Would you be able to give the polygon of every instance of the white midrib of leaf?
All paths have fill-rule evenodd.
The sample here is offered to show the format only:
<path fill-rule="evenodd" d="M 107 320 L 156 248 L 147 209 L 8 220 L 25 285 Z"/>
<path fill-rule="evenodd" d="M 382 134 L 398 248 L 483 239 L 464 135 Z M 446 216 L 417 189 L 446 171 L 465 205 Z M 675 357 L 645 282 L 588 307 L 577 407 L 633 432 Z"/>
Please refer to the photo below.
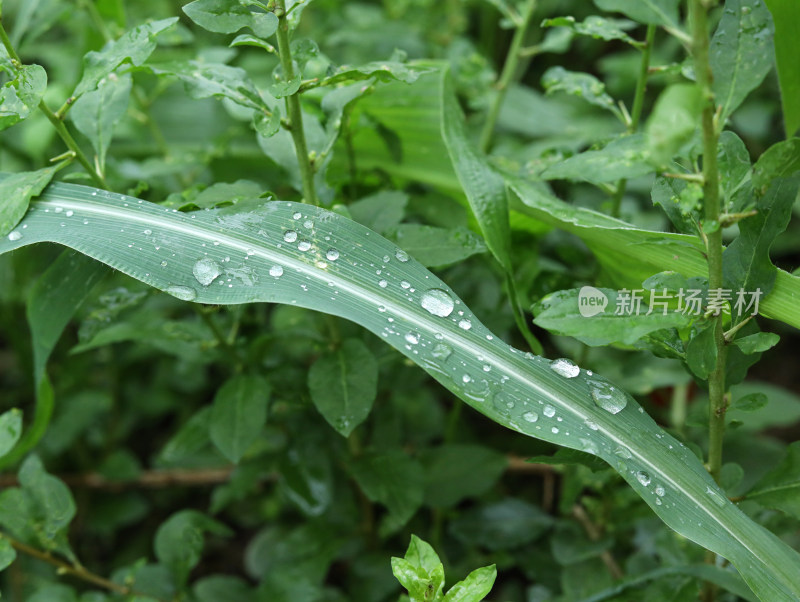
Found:
<path fill-rule="evenodd" d="M 434 320 L 421 312 L 412 312 L 389 296 L 377 295 L 361 286 L 322 269 L 312 267 L 285 254 L 260 247 L 261 241 L 252 238 L 253 244 L 248 244 L 240 239 L 248 236 L 242 233 L 239 238 L 211 229 L 201 221 L 183 222 L 192 218 L 167 210 L 171 219 L 159 220 L 157 216 L 139 212 L 131 208 L 120 208 L 87 201 L 75 202 L 58 200 L 54 201 L 33 201 L 32 207 L 56 207 L 119 219 L 123 215 L 125 220 L 139 223 L 155 228 L 171 230 L 195 238 L 203 238 L 211 242 L 215 241 L 246 253 L 250 252 L 267 260 L 290 267 L 325 283 L 332 282 L 342 290 L 367 302 L 374 303 L 377 297 L 382 305 L 395 314 L 418 326 L 423 325 L 430 333 L 441 333 L 447 342 L 470 356 L 482 356 L 486 361 L 553 402 L 557 406 L 584 422 L 596 418 L 582 412 L 580 406 L 566 403 L 552 391 L 518 370 L 517 366 L 488 347 L 473 341 L 477 336 L 465 333 L 461 336 L 453 337 Z M 639 462 L 701 508 L 712 522 L 719 524 L 730 536 L 737 540 L 754 556 L 764 563 L 764 559 L 726 524 L 718 519 L 708 499 L 696 496 L 635 447 L 612 432 L 599 425 L 598 431 L 616 444 L 629 450 Z M 136 199 L 134 204 L 141 205 L 145 203 Z"/>

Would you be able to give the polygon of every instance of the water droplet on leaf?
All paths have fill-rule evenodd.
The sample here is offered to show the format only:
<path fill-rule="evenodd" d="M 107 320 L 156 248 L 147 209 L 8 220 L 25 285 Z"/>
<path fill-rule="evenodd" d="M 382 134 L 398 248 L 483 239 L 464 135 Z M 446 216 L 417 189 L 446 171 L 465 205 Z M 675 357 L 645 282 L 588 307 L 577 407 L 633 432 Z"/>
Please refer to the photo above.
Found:
<path fill-rule="evenodd" d="M 543 412 L 546 417 L 552 417 L 555 415 L 556 411 L 554 407 L 550 405 L 545 405 L 543 409 Z"/>
<path fill-rule="evenodd" d="M 20 232 L 16 231 L 12 231 L 12 232 L 8 234 L 8 240 L 12 241 L 16 241 L 21 239 L 22 238 L 22 234 Z"/>
<path fill-rule="evenodd" d="M 458 326 L 462 329 L 465 330 L 469 330 L 471 327 L 471 321 L 467 319 L 463 319 L 458 322 Z"/>
<path fill-rule="evenodd" d="M 282 275 L 284 271 L 283 267 L 279 265 L 274 265 L 270 268 L 269 273 L 270 275 L 276 278 L 282 276 Z"/>
<path fill-rule="evenodd" d="M 283 238 L 285 242 L 287 242 L 291 243 L 296 241 L 298 236 L 296 231 L 291 230 L 287 230 L 284 234 Z"/>
<path fill-rule="evenodd" d="M 207 257 L 197 261 L 193 267 L 193 273 L 198 282 L 204 286 L 208 286 L 212 282 L 222 273 L 222 269 L 216 261 Z"/>
<path fill-rule="evenodd" d="M 596 405 L 612 414 L 617 414 L 625 408 L 628 402 L 627 397 L 624 392 L 603 381 L 589 380 L 591 395 Z"/>
<path fill-rule="evenodd" d="M 431 314 L 442 317 L 446 317 L 452 313 L 454 306 L 453 300 L 446 291 L 439 289 L 430 289 L 423 294 L 421 298 L 421 306 Z"/>
<path fill-rule="evenodd" d="M 186 286 L 175 285 L 171 285 L 167 287 L 166 292 L 177 298 L 181 300 L 189 301 L 193 300 L 197 297 L 197 293 L 193 288 Z"/>
<path fill-rule="evenodd" d="M 577 377 L 580 373 L 580 368 L 567 358 L 560 358 L 553 361 L 550 366 L 553 371 L 566 378 L 572 378 Z"/>
<path fill-rule="evenodd" d="M 388 283 L 385 279 L 381 279 L 378 284 L 382 288 L 386 288 L 388 284 Z"/>
<path fill-rule="evenodd" d="M 651 480 L 650 475 L 643 471 L 638 471 L 635 475 L 638 482 L 644 486 L 650 485 Z"/>
<path fill-rule="evenodd" d="M 433 348 L 432 353 L 433 357 L 437 359 L 444 360 L 450 357 L 453 352 L 452 348 L 445 344 L 439 343 Z"/>
<path fill-rule="evenodd" d="M 533 423 L 537 421 L 538 419 L 538 414 L 534 412 L 530 411 L 526 412 L 525 412 L 522 416 L 525 421 L 529 423 Z"/>
<path fill-rule="evenodd" d="M 331 261 L 334 261 L 338 259 L 340 255 L 338 250 L 334 249 L 329 249 L 326 254 L 327 259 Z"/>
<path fill-rule="evenodd" d="M 418 344 L 419 342 L 419 334 L 414 332 L 409 332 L 404 337 L 407 342 L 411 344 Z"/>

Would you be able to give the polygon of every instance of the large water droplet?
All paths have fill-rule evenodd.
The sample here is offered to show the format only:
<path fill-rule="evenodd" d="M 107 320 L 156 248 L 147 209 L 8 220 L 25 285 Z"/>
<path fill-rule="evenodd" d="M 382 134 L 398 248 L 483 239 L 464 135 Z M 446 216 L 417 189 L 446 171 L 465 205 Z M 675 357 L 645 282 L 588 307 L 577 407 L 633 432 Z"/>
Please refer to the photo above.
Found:
<path fill-rule="evenodd" d="M 603 381 L 589 380 L 591 395 L 594 401 L 598 406 L 612 414 L 617 414 L 625 408 L 628 402 L 627 397 L 624 392 Z"/>
<path fill-rule="evenodd" d="M 446 291 L 439 289 L 431 289 L 422 294 L 421 300 L 421 306 L 431 314 L 442 317 L 446 317 L 451 314 L 454 308 L 454 303 L 452 298 Z"/>
<path fill-rule="evenodd" d="M 466 319 L 463 319 L 458 322 L 458 326 L 462 329 L 464 330 L 468 330 L 470 329 L 472 325 L 470 320 Z"/>
<path fill-rule="evenodd" d="M 388 286 L 388 282 L 384 279 L 381 279 L 378 284 L 381 288 L 385 288 Z"/>
<path fill-rule="evenodd" d="M 555 415 L 556 411 L 554 407 L 550 405 L 545 405 L 543 409 L 543 412 L 546 417 L 552 417 Z"/>
<path fill-rule="evenodd" d="M 650 475 L 646 472 L 642 471 L 638 471 L 635 475 L 638 482 L 644 486 L 650 485 L 651 480 Z"/>
<path fill-rule="evenodd" d="M 21 239 L 22 238 L 22 234 L 20 232 L 16 231 L 12 231 L 12 232 L 8 234 L 8 240 L 12 241 L 16 241 Z"/>
<path fill-rule="evenodd" d="M 417 333 L 413 332 L 409 332 L 404 337 L 407 342 L 411 344 L 418 344 L 420 339 L 420 335 Z"/>
<path fill-rule="evenodd" d="M 193 267 L 193 273 L 198 282 L 207 287 L 212 282 L 222 273 L 222 269 L 216 261 L 207 257 L 197 261 Z"/>
<path fill-rule="evenodd" d="M 330 249 L 326 252 L 326 256 L 328 260 L 333 261 L 337 260 L 339 258 L 340 254 L 338 250 L 334 249 Z"/>
<path fill-rule="evenodd" d="M 662 497 L 665 495 L 665 491 L 664 487 L 659 485 L 655 487 L 654 491 L 657 496 Z"/>
<path fill-rule="evenodd" d="M 287 242 L 291 243 L 296 241 L 298 236 L 297 232 L 292 230 L 289 230 L 285 232 L 283 237 L 285 242 Z"/>
<path fill-rule="evenodd" d="M 404 280 L 400 283 L 401 288 L 405 289 L 409 289 L 411 285 L 410 284 L 410 283 Z"/>
<path fill-rule="evenodd" d="M 432 352 L 432 356 L 437 359 L 441 360 L 445 360 L 450 357 L 453 352 L 451 347 L 443 343 L 439 343 L 433 348 Z"/>
<path fill-rule="evenodd" d="M 398 249 L 395 254 L 395 256 L 399 261 L 403 262 L 407 262 L 409 259 L 409 257 L 407 253 L 401 249 Z"/>
<path fill-rule="evenodd" d="M 71 210 L 69 210 L 64 214 L 68 217 L 70 217 L 74 215 L 74 212 Z"/>
<path fill-rule="evenodd" d="M 303 252 L 308 251 L 311 247 L 311 243 L 308 241 L 301 241 L 298 245 L 298 249 Z"/>
<path fill-rule="evenodd" d="M 572 378 L 577 377 L 580 373 L 580 368 L 567 358 L 560 358 L 553 361 L 550 365 L 551 369 L 560 375 L 567 378 Z"/>
<path fill-rule="evenodd" d="M 284 271 L 283 267 L 279 265 L 274 265 L 270 268 L 269 273 L 270 275 L 276 278 L 281 276 L 283 275 Z"/>
<path fill-rule="evenodd" d="M 167 287 L 166 292 L 177 298 L 182 300 L 189 301 L 193 300 L 197 297 L 197 293 L 193 288 L 186 286 L 175 285 L 171 285 Z"/>
<path fill-rule="evenodd" d="M 534 412 L 530 411 L 526 412 L 525 412 L 522 416 L 525 421 L 529 423 L 533 423 L 537 421 L 538 419 L 538 414 Z"/>

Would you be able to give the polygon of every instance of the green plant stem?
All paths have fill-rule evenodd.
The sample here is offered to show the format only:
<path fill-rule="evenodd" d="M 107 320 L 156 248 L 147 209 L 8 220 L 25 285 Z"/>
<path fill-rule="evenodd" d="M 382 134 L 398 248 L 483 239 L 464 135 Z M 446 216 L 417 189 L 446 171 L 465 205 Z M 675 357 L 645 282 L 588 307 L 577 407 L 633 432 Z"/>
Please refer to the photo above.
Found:
<path fill-rule="evenodd" d="M 636 133 L 640 122 L 646 89 L 650 64 L 651 52 L 654 41 L 656 29 L 656 25 L 649 25 L 646 34 L 645 42 L 642 48 L 642 53 L 630 121 L 628 125 L 628 133 Z M 619 218 L 621 202 L 626 190 L 627 184 L 627 179 L 621 178 L 618 183 L 612 200 L 611 215 Z"/>
<path fill-rule="evenodd" d="M 500 77 L 495 86 L 497 91 L 488 112 L 480 138 L 480 147 L 483 152 L 489 152 L 495 127 L 506 93 L 516 74 L 521 56 L 521 51 L 536 5 L 536 0 L 528 0 L 522 9 L 521 20 L 514 34 Z"/>
<path fill-rule="evenodd" d="M 715 104 L 712 89 L 712 74 L 709 56 L 709 42 L 708 9 L 710 4 L 701 0 L 690 0 L 690 13 L 692 25 L 692 45 L 697 83 L 701 92 L 704 106 L 702 111 L 704 216 L 707 224 L 720 219 L 719 179 L 717 160 L 718 135 L 715 116 Z M 708 470 L 718 482 L 722 463 L 722 451 L 726 409 L 724 380 L 727 350 L 725 344 L 721 313 L 713 317 L 717 358 L 715 367 L 709 377 L 709 445 Z M 722 270 L 722 234 L 721 227 L 707 234 L 707 257 L 709 276 L 709 290 L 721 289 L 723 285 Z"/>
<path fill-rule="evenodd" d="M 515 282 L 512 274 L 507 272 L 506 277 L 509 297 L 516 324 L 519 330 L 532 352 L 540 355 L 544 352 L 542 345 L 531 331 L 525 318 L 524 313 L 519 303 Z"/>
<path fill-rule="evenodd" d="M 299 91 L 286 97 L 285 102 L 288 114 L 289 128 L 293 139 L 301 177 L 303 194 L 306 202 L 319 206 L 313 179 L 314 173 L 310 160 L 303 126 L 303 122 Z M 274 12 L 280 21 L 276 33 L 280 58 L 283 71 L 283 77 L 288 81 L 294 78 L 295 74 L 289 40 L 287 15 L 285 5 L 285 0 L 276 0 Z"/>
<path fill-rule="evenodd" d="M 69 150 L 75 153 L 76 158 L 90 176 L 97 187 L 104 189 L 108 189 L 108 185 L 102 175 L 98 173 L 69 132 L 62 120 L 58 118 L 42 99 L 38 106 L 40 110 L 48 119 L 54 127 L 56 131 Z M 11 42 L 0 20 L 0 40 L 11 58 L 18 63 L 22 63 Z"/>
<path fill-rule="evenodd" d="M 8 541 L 15 550 L 54 566 L 59 574 L 67 574 L 78 578 L 84 581 L 112 592 L 125 596 L 130 595 L 143 596 L 146 595 L 135 591 L 130 588 L 111 581 L 101 576 L 95 574 L 80 565 L 74 565 L 54 557 L 49 553 L 30 546 L 9 536 L 4 533 L 0 533 L 0 539 L 4 539 Z"/>

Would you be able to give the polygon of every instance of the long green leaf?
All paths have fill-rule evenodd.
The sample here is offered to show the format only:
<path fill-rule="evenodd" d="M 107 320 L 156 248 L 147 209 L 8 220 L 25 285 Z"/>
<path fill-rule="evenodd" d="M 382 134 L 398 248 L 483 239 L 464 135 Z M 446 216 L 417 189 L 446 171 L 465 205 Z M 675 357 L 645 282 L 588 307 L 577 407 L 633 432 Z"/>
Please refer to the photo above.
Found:
<path fill-rule="evenodd" d="M 793 0 L 766 0 L 767 6 L 772 14 L 775 29 L 774 40 L 776 64 L 781 91 L 785 131 L 787 138 L 798 133 L 800 129 L 800 105 L 797 101 L 800 96 L 800 63 L 797 59 L 796 41 L 800 35 L 800 4 Z"/>
<path fill-rule="evenodd" d="M 364 326 L 412 360 L 465 402 L 498 423 L 523 434 L 599 456 L 613 466 L 666 524 L 695 542 L 729 559 L 760 598 L 772 602 L 800 598 L 800 555 L 740 511 L 715 484 L 694 454 L 661 429 L 630 397 L 603 378 L 574 366 L 519 352 L 499 340 L 485 328 L 448 286 L 393 244 L 355 222 L 319 208 L 288 202 L 240 204 L 233 208 L 184 214 L 130 197 L 74 185 L 54 184 L 30 207 L 22 238 L 0 240 L 0 253 L 45 240 L 70 246 L 173 296 L 201 303 L 234 304 L 262 301 L 292 304 L 340 316 Z"/>

